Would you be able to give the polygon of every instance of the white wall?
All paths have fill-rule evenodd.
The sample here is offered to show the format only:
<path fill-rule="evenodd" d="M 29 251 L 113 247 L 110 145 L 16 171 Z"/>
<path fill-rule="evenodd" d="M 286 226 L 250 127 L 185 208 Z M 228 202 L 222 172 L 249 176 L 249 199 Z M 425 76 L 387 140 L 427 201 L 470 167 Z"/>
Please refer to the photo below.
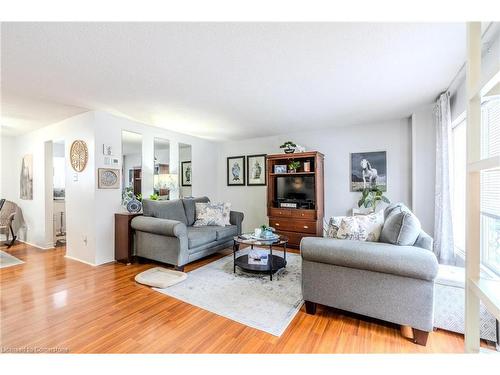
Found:
<path fill-rule="evenodd" d="M 432 236 L 434 232 L 434 205 L 435 183 L 435 172 L 436 136 L 433 115 L 433 105 L 428 105 L 420 108 L 413 113 L 411 124 L 412 130 L 412 172 L 413 176 L 412 181 L 412 210 L 419 219 L 424 230 Z"/>
<path fill-rule="evenodd" d="M 21 205 L 27 226 L 26 236 L 20 238 L 43 248 L 52 247 L 53 242 L 52 222 L 53 201 L 47 204 L 46 194 L 53 193 L 46 188 L 46 170 L 45 155 L 47 147 L 52 149 L 50 141 L 64 141 L 67 156 L 72 142 L 77 139 L 85 140 L 89 150 L 89 158 L 87 166 L 83 172 L 77 173 L 71 168 L 69 158 L 66 159 L 66 198 L 67 256 L 92 264 L 101 264 L 114 260 L 114 213 L 125 210 L 121 205 L 121 189 L 97 189 L 97 168 L 106 167 L 101 146 L 105 143 L 111 145 L 116 156 L 121 160 L 121 130 L 129 130 L 143 135 L 142 157 L 143 177 L 143 195 L 147 197 L 151 194 L 153 188 L 154 136 L 170 140 L 170 158 L 172 166 L 172 173 L 178 173 L 178 142 L 192 144 L 193 177 L 193 194 L 200 195 L 216 196 L 216 176 L 212 168 L 217 162 L 217 143 L 169 131 L 124 119 L 102 112 L 87 112 L 12 139 L 2 137 L 1 148 L 1 181 L 2 195 Z M 23 154 L 33 154 L 33 200 L 19 200 L 19 174 Z M 112 168 L 121 169 L 121 164 Z"/>
<path fill-rule="evenodd" d="M 55 140 L 64 140 L 67 156 L 72 142 L 76 139 L 84 140 L 89 148 L 89 160 L 87 168 L 82 172 L 78 174 L 78 181 L 73 181 L 73 177 L 76 172 L 72 170 L 68 159 L 66 163 L 66 200 L 67 216 L 66 220 L 67 232 L 67 255 L 94 264 L 95 254 L 95 237 L 93 228 L 94 216 L 93 194 L 94 182 L 94 153 L 90 152 L 94 146 L 94 116 L 92 112 L 87 112 L 32 132 L 9 141 L 15 146 L 10 149 L 8 162 L 9 168 L 2 171 L 1 178 L 9 197 L 21 207 L 27 227 L 26 233 L 21 233 L 21 239 L 43 248 L 49 248 L 53 246 L 52 220 L 52 191 L 47 191 L 46 184 L 46 168 L 48 172 L 47 176 L 52 177 L 51 163 L 45 164 L 45 154 L 50 151 L 50 162 L 52 158 L 51 148 L 48 142 Z M 33 200 L 19 200 L 19 176 L 22 157 L 26 154 L 33 154 Z M 51 197 L 48 203 L 46 197 Z M 11 174 L 14 178 L 7 178 Z"/>
<path fill-rule="evenodd" d="M 226 157 L 233 156 L 267 153 L 281 153 L 279 145 L 290 139 L 304 146 L 309 150 L 321 151 L 325 156 L 325 218 L 336 215 L 345 215 L 350 213 L 360 196 L 360 192 L 350 192 L 350 152 L 387 151 L 388 183 L 388 190 L 386 194 L 393 202 L 403 202 L 410 206 L 411 198 L 411 132 L 409 122 L 405 119 L 365 125 L 345 127 L 337 127 L 329 129 L 294 133 L 281 136 L 276 136 L 252 139 L 238 142 L 226 142 L 221 144 L 217 165 L 218 175 L 217 181 L 218 191 L 218 199 L 231 202 L 234 209 L 245 213 L 244 228 L 247 231 L 267 222 L 266 201 L 266 186 L 252 186 L 238 187 L 226 185 Z"/>
<path fill-rule="evenodd" d="M 178 167 L 179 161 L 179 143 L 186 143 L 192 145 L 193 187 L 193 196 L 206 195 L 210 197 L 215 197 L 217 192 L 216 185 L 217 176 L 213 170 L 217 162 L 217 143 L 151 126 L 111 115 L 104 112 L 95 112 L 96 122 L 95 142 L 96 168 L 105 168 L 102 150 L 102 143 L 111 144 L 113 149 L 121 152 L 121 130 L 131 131 L 142 135 L 142 195 L 147 198 L 153 191 L 154 145 L 154 138 L 162 138 L 170 141 L 170 172 L 174 174 L 179 173 Z M 96 264 L 105 263 L 114 260 L 114 213 L 125 210 L 121 205 L 121 189 L 112 190 L 98 189 L 95 185 L 95 205 L 96 209 L 95 230 L 97 243 Z M 122 155 L 117 154 L 119 161 Z"/>
<path fill-rule="evenodd" d="M 0 177 L 1 175 L 0 184 L 0 197 L 14 202 L 19 196 L 14 187 L 15 183 L 19 184 L 19 173 L 17 173 L 16 165 L 17 165 L 13 156 L 16 154 L 16 139 L 13 137 L 3 136 L 0 132 Z"/>

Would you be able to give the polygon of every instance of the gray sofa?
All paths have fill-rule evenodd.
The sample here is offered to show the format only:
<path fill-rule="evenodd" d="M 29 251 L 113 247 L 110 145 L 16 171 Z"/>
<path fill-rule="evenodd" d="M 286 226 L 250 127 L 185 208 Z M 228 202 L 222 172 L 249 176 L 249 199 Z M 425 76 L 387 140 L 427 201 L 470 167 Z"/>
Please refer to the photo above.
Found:
<path fill-rule="evenodd" d="M 193 227 L 195 220 L 195 202 L 210 202 L 206 196 L 198 198 L 163 201 L 143 200 L 143 216 L 135 217 L 130 224 L 135 231 L 135 255 L 145 258 L 176 266 L 176 269 L 183 270 L 184 265 L 233 245 L 233 236 L 241 234 L 243 217 L 243 213 L 230 211 L 230 226 L 215 226 Z"/>
<path fill-rule="evenodd" d="M 370 242 L 311 237 L 303 238 L 301 243 L 302 269 L 302 289 L 307 313 L 314 314 L 316 310 L 316 304 L 321 304 L 413 328 L 414 341 L 421 345 L 426 345 L 428 333 L 433 330 L 433 311 L 434 283 L 438 270 L 438 262 L 432 250 L 433 242 L 432 238 L 419 228 L 416 241 L 412 244 L 403 246 L 379 242 Z M 386 221 L 382 230 L 382 234 L 388 221 L 386 212 Z"/>

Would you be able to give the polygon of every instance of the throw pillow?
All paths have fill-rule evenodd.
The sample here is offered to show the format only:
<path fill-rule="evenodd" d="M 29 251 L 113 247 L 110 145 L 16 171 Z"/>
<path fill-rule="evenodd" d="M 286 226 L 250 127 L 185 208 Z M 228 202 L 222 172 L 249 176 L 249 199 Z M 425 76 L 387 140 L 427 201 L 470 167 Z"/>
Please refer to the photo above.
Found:
<path fill-rule="evenodd" d="M 397 245 L 406 246 L 412 246 L 417 239 L 421 230 L 421 225 L 417 217 L 410 211 L 405 206 L 401 205 L 393 208 L 387 215 L 381 232 L 380 241 Z"/>
<path fill-rule="evenodd" d="M 326 237 L 329 238 L 337 238 L 337 233 L 341 223 L 343 216 L 339 216 L 335 217 L 330 218 L 327 230 Z"/>
<path fill-rule="evenodd" d="M 204 203 L 200 203 L 196 202 L 195 205 L 195 221 L 193 224 L 194 227 L 197 227 L 213 225 L 222 226 L 224 225 L 223 212 L 223 206 L 217 203 L 210 203 L 212 202 Z"/>
<path fill-rule="evenodd" d="M 212 202 L 204 203 L 198 203 L 198 201 L 195 205 L 195 209 L 196 219 L 193 225 L 194 227 L 207 226 L 226 226 L 226 220 L 224 216 L 224 203 L 210 203 Z"/>
<path fill-rule="evenodd" d="M 224 225 L 231 225 L 230 220 L 231 203 L 222 203 L 223 205 L 223 213 Z"/>
<path fill-rule="evenodd" d="M 378 211 L 380 212 L 366 215 L 346 216 L 341 216 L 333 217 L 330 219 L 326 235 L 327 238 L 345 239 L 378 242 L 384 221 L 383 211 Z"/>

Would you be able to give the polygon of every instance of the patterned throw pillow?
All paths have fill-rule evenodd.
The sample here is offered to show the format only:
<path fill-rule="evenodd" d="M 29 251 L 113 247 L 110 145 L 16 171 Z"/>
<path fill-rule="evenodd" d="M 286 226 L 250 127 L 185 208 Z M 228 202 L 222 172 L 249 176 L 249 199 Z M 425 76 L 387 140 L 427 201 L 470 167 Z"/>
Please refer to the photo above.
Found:
<path fill-rule="evenodd" d="M 327 237 L 330 238 L 354 240 L 377 242 L 379 240 L 384 220 L 383 211 L 379 211 L 381 212 L 365 215 L 331 217 L 327 231 Z"/>
<path fill-rule="evenodd" d="M 230 204 L 226 203 L 201 203 L 195 202 L 195 209 L 196 219 L 193 225 L 194 227 L 207 226 L 223 226 L 228 225 L 229 221 Z"/>
<path fill-rule="evenodd" d="M 342 220 L 345 216 L 339 216 L 335 217 L 330 218 L 327 230 L 326 237 L 329 238 L 337 238 L 337 233 L 340 226 L 340 224 Z"/>

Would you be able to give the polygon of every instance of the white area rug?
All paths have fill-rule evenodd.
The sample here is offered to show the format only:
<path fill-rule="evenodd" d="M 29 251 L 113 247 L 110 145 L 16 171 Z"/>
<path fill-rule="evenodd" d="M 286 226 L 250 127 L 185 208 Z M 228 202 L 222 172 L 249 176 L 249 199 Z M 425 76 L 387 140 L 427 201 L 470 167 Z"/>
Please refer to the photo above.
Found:
<path fill-rule="evenodd" d="M 135 281 L 142 284 L 151 286 L 159 288 L 166 288 L 170 286 L 174 285 L 186 279 L 187 275 L 186 273 L 173 270 L 167 269 L 160 267 L 155 267 L 139 273 L 135 277 Z"/>
<path fill-rule="evenodd" d="M 160 292 L 188 303 L 243 324 L 266 332 L 276 336 L 281 336 L 300 308 L 303 302 L 301 288 L 301 256 L 293 253 L 287 253 L 287 267 L 273 275 L 273 281 L 269 280 L 269 275 L 263 274 L 246 273 L 238 268 L 235 275 L 233 271 L 233 256 L 230 255 L 188 273 L 188 278 L 181 283 L 164 289 L 153 288 Z M 273 250 L 273 254 L 282 255 L 280 251 Z M 237 254 L 244 254 L 243 250 Z"/>
<path fill-rule="evenodd" d="M 0 268 L 4 268 L 20 264 L 23 264 L 24 262 L 17 258 L 3 251 L 0 251 Z"/>

